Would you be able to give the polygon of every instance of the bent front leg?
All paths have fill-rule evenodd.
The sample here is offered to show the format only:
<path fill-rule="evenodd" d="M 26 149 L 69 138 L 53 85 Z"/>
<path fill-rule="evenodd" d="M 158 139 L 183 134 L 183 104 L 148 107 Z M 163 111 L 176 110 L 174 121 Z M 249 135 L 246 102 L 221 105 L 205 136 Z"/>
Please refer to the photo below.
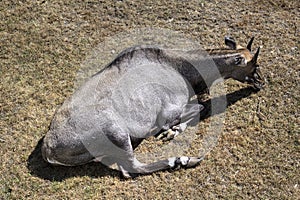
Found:
<path fill-rule="evenodd" d="M 195 123 L 195 120 L 197 123 L 200 119 L 200 113 L 204 108 L 204 106 L 200 104 L 186 104 L 182 110 L 182 112 L 180 116 L 180 120 L 178 120 L 174 121 L 168 130 L 165 131 L 158 135 L 157 139 L 162 139 L 165 141 L 171 140 L 172 139 L 185 130 L 187 127 L 191 122 Z"/>

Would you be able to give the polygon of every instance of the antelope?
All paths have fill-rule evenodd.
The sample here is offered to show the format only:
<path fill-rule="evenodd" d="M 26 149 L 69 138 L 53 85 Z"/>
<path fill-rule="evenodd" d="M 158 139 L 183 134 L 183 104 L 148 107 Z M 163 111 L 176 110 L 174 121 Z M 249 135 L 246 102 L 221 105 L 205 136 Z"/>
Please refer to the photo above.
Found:
<path fill-rule="evenodd" d="M 232 37 L 225 37 L 226 49 L 210 49 L 206 50 L 207 55 L 203 56 L 203 52 L 197 50 L 183 51 L 174 51 L 153 46 L 137 46 L 129 48 L 120 53 L 114 60 L 103 69 L 91 77 L 66 100 L 56 112 L 50 125 L 49 129 L 44 138 L 41 150 L 44 160 L 54 165 L 72 166 L 85 164 L 91 162 L 116 163 L 125 178 L 134 177 L 138 175 L 147 174 L 162 170 L 196 167 L 203 158 L 183 156 L 173 157 L 148 164 L 140 163 L 134 155 L 134 150 L 144 139 L 170 131 L 176 135 L 178 131 L 182 132 L 190 121 L 199 115 L 205 107 L 198 103 L 194 103 L 190 100 L 193 95 L 202 93 L 212 85 L 214 81 L 220 78 L 227 79 L 231 78 L 251 85 L 258 90 L 262 88 L 263 83 L 257 62 L 259 47 L 255 53 L 251 52 L 252 38 L 246 47 L 238 46 Z M 206 61 L 212 60 L 218 70 L 211 70 Z"/>

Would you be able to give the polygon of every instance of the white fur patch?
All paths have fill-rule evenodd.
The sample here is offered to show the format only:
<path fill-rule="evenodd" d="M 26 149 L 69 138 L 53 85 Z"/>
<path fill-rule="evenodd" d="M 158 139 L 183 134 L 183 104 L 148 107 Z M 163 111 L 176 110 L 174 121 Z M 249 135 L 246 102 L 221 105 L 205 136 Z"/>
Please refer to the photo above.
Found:
<path fill-rule="evenodd" d="M 48 159 L 50 158 L 47 158 L 47 162 L 51 164 L 56 165 L 69 166 L 73 166 L 68 164 L 67 164 L 59 162 L 59 161 Z"/>
<path fill-rule="evenodd" d="M 175 166 L 176 157 L 171 157 L 173 158 L 168 158 L 168 164 L 171 168 Z"/>
<path fill-rule="evenodd" d="M 180 157 L 181 164 L 183 165 L 187 165 L 189 160 L 189 157 L 183 156 L 184 157 Z"/>
<path fill-rule="evenodd" d="M 99 156 L 101 157 L 97 157 L 92 160 L 95 162 L 101 162 L 101 160 L 106 156 Z"/>

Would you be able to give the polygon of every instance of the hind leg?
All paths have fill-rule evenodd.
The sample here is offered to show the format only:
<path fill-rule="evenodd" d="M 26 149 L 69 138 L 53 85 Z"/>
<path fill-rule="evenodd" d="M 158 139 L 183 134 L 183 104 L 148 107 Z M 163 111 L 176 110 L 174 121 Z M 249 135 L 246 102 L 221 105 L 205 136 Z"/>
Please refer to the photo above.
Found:
<path fill-rule="evenodd" d="M 163 160 L 158 161 L 153 163 L 147 164 L 142 163 L 137 160 L 134 155 L 133 148 L 129 134 L 110 134 L 106 143 L 107 148 L 107 152 L 109 152 L 101 162 L 105 164 L 117 163 L 118 166 L 124 177 L 127 178 L 133 177 L 137 175 L 148 174 L 161 170 L 172 169 L 187 168 L 196 166 L 203 158 L 191 157 L 184 157 L 186 156 L 178 157 L 173 157 Z"/>
<path fill-rule="evenodd" d="M 188 157 L 184 156 L 180 157 L 173 157 L 163 160 L 148 164 L 146 164 L 139 162 L 134 156 L 129 158 L 128 157 L 125 161 L 124 159 L 118 161 L 118 165 L 120 170 L 125 178 L 131 178 L 140 175 L 150 174 L 158 171 L 171 169 L 176 170 L 182 168 L 189 168 L 194 167 L 200 163 L 203 158 L 202 156 L 201 158 L 195 157 Z"/>

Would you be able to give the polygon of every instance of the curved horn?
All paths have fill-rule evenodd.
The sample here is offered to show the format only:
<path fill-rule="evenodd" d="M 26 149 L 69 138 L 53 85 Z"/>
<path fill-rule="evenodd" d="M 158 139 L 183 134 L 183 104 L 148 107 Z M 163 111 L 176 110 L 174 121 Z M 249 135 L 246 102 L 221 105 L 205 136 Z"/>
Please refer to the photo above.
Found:
<path fill-rule="evenodd" d="M 247 46 L 247 48 L 250 52 L 251 50 L 251 48 L 254 38 L 253 36 L 248 43 Z"/>
<path fill-rule="evenodd" d="M 259 46 L 256 52 L 251 61 L 251 62 L 255 64 L 257 61 L 258 56 L 260 51 L 260 47 Z"/>

